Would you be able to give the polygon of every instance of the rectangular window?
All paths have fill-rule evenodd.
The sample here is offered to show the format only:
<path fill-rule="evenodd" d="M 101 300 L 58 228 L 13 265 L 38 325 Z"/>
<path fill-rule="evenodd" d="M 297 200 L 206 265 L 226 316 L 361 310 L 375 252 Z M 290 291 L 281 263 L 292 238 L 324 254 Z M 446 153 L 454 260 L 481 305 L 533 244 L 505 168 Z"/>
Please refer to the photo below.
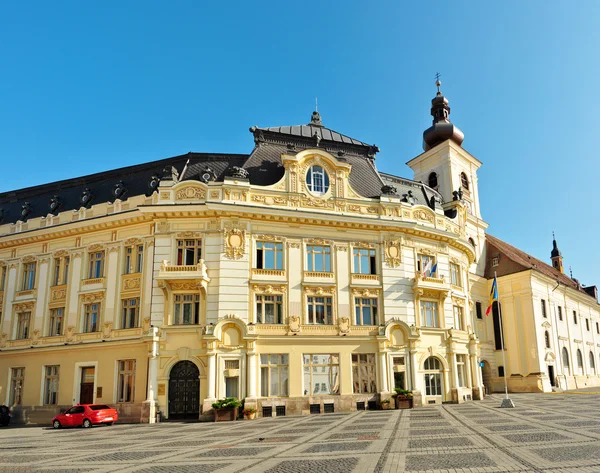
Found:
<path fill-rule="evenodd" d="M 132 298 L 130 299 L 122 299 L 122 319 L 121 328 L 126 329 L 135 328 L 139 326 L 139 312 L 140 298 Z"/>
<path fill-rule="evenodd" d="M 376 379 L 375 356 L 374 354 L 352 354 L 353 386 L 354 394 L 365 393 L 376 393 L 377 391 Z"/>
<path fill-rule="evenodd" d="M 101 304 L 97 303 L 84 304 L 84 314 L 83 321 L 82 332 L 85 333 L 97 332 L 99 328 L 100 309 L 100 305 Z"/>
<path fill-rule="evenodd" d="M 465 387 L 465 373 L 466 355 L 456 355 L 457 363 L 457 374 L 459 387 Z"/>
<path fill-rule="evenodd" d="M 542 316 L 543 318 L 547 318 L 546 305 L 546 301 L 543 299 L 541 299 L 541 306 Z"/>
<path fill-rule="evenodd" d="M 332 325 L 332 297 L 321 297 L 307 296 L 307 315 L 308 317 L 307 324 L 323 324 Z"/>
<path fill-rule="evenodd" d="M 417 254 L 417 271 L 423 273 L 427 270 L 426 276 L 430 276 L 434 265 L 435 265 L 435 260 L 434 256 L 423 254 Z"/>
<path fill-rule="evenodd" d="M 202 239 L 186 239 L 184 240 L 177 240 L 177 265 L 196 265 L 202 258 Z"/>
<path fill-rule="evenodd" d="M 375 249 L 369 249 L 353 248 L 354 266 L 354 274 L 369 274 L 373 275 L 377 274 L 376 255 Z"/>
<path fill-rule="evenodd" d="M 199 310 L 200 297 L 196 294 L 176 294 L 175 299 L 174 316 L 173 325 L 180 325 L 199 324 Z"/>
<path fill-rule="evenodd" d="M 28 263 L 24 264 L 23 282 L 22 286 L 22 290 L 30 290 L 34 289 L 35 285 L 36 269 L 36 262 L 31 262 L 33 263 Z"/>
<path fill-rule="evenodd" d="M 476 302 L 476 315 L 477 319 L 482 319 L 482 303 L 480 302 Z"/>
<path fill-rule="evenodd" d="M 331 272 L 331 247 L 327 246 L 307 245 L 306 253 L 307 259 L 307 271 L 322 272 Z"/>
<path fill-rule="evenodd" d="M 450 263 L 450 268 L 451 284 L 458 287 L 462 287 L 462 283 L 460 275 L 460 267 L 459 265 L 454 263 Z"/>
<path fill-rule="evenodd" d="M 454 327 L 458 330 L 463 330 L 465 329 L 463 320 L 463 308 L 459 306 L 453 306 L 454 323 Z"/>
<path fill-rule="evenodd" d="M 8 269 L 9 268 L 5 265 L 0 267 L 0 291 L 4 291 L 5 290 L 6 280 Z"/>
<path fill-rule="evenodd" d="M 51 366 L 45 366 L 44 393 L 44 405 L 54 405 L 58 404 L 59 374 L 59 365 L 55 365 Z"/>
<path fill-rule="evenodd" d="M 256 295 L 256 317 L 257 323 L 274 324 L 283 324 L 283 297 L 280 295 Z"/>
<path fill-rule="evenodd" d="M 48 336 L 58 336 L 62 335 L 63 326 L 64 318 L 64 312 L 65 308 L 56 308 L 50 309 L 49 323 L 48 328 Z"/>
<path fill-rule="evenodd" d="M 589 320 L 588 318 L 585 319 L 586 325 L 586 330 L 589 331 L 590 331 L 590 327 Z"/>
<path fill-rule="evenodd" d="M 22 404 L 23 391 L 24 379 L 24 372 L 25 368 L 11 368 L 11 382 L 9 402 L 9 406 L 17 406 Z"/>
<path fill-rule="evenodd" d="M 279 243 L 256 241 L 256 269 L 262 269 L 283 270 L 283 244 Z"/>
<path fill-rule="evenodd" d="M 17 318 L 16 337 L 17 340 L 24 339 L 28 339 L 30 336 L 31 312 L 22 312 L 17 314 Z"/>
<path fill-rule="evenodd" d="M 377 298 L 363 298 L 355 297 L 355 321 L 356 325 L 377 325 L 378 321 L 377 312 Z"/>
<path fill-rule="evenodd" d="M 133 245 L 125 248 L 124 274 L 138 273 L 142 273 L 143 257 L 143 252 L 144 248 L 143 245 Z"/>
<path fill-rule="evenodd" d="M 136 369 L 136 360 L 122 360 L 118 362 L 118 385 L 117 402 L 122 403 L 134 401 L 135 371 Z"/>
<path fill-rule="evenodd" d="M 52 285 L 54 286 L 67 284 L 68 273 L 70 261 L 70 259 L 67 255 L 63 257 L 59 257 L 54 259 L 54 271 Z"/>
<path fill-rule="evenodd" d="M 438 303 L 430 301 L 420 301 L 421 316 L 422 320 L 424 326 L 429 327 L 439 328 L 440 324 L 439 325 Z"/>
<path fill-rule="evenodd" d="M 304 383 L 304 395 L 325 394 L 339 394 L 340 383 L 339 378 L 339 354 L 315 354 L 307 355 L 303 355 Z"/>
<path fill-rule="evenodd" d="M 102 278 L 104 275 L 104 262 L 105 254 L 103 250 L 98 252 L 93 252 L 89 254 L 89 264 L 88 279 Z"/>
<path fill-rule="evenodd" d="M 562 311 L 562 307 L 560 306 L 557 307 L 558 311 L 558 317 L 561 322 L 563 319 Z"/>
<path fill-rule="evenodd" d="M 578 324 L 578 320 L 576 311 L 573 311 L 573 316 L 574 324 Z"/>
<path fill-rule="evenodd" d="M 261 368 L 261 397 L 278 396 L 289 396 L 289 363 L 287 354 L 260 354 Z"/>

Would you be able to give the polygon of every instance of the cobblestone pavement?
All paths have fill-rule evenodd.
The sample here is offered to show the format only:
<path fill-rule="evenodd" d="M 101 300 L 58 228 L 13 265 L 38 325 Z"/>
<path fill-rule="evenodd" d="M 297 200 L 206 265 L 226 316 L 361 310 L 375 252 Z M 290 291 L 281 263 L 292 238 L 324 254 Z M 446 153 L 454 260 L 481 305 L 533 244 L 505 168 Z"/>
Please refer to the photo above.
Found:
<path fill-rule="evenodd" d="M 0 472 L 133 472 L 156 473 L 168 472 L 231 473 L 237 472 L 258 473 L 315 473 L 470 472 L 537 472 L 552 473 L 575 472 L 600 472 L 600 395 L 570 395 L 512 394 L 516 409 L 500 409 L 501 395 L 490 396 L 485 401 L 408 410 L 365 411 L 348 414 L 327 414 L 303 417 L 282 417 L 230 423 L 163 423 L 155 425 L 119 425 L 81 429 L 54 430 L 50 428 L 28 427 L 0 428 Z"/>

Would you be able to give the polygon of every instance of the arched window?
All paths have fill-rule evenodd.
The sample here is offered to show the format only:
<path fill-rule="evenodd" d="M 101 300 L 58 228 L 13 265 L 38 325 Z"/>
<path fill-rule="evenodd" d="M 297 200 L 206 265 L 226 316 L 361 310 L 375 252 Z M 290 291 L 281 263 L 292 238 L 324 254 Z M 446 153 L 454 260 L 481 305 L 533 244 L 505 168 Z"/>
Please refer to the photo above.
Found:
<path fill-rule="evenodd" d="M 469 243 L 474 247 L 472 248 L 476 248 L 475 241 L 474 242 L 473 238 L 469 237 L 468 242 L 469 240 Z"/>
<path fill-rule="evenodd" d="M 545 331 L 545 344 L 546 348 L 550 349 L 550 339 L 549 332 L 547 331 Z"/>
<path fill-rule="evenodd" d="M 562 353 L 562 359 L 564 368 L 569 369 L 569 357 L 567 349 L 564 347 L 563 346 Z"/>
<path fill-rule="evenodd" d="M 426 396 L 442 396 L 442 387 L 441 364 L 439 360 L 435 357 L 428 357 L 424 363 L 423 368 L 426 372 L 424 375 Z"/>
<path fill-rule="evenodd" d="M 583 360 L 582 353 L 580 349 L 577 349 L 577 364 L 578 368 L 583 368 Z"/>
<path fill-rule="evenodd" d="M 468 190 L 469 190 L 469 182 L 465 173 L 463 172 L 461 172 L 460 176 L 461 184 L 462 188 Z"/>
<path fill-rule="evenodd" d="M 328 191 L 330 183 L 329 182 L 329 177 L 326 171 L 320 166 L 315 165 L 310 167 L 307 173 L 306 178 L 306 183 L 309 190 L 314 194 L 319 196 L 324 194 Z"/>
<path fill-rule="evenodd" d="M 436 189 L 438 185 L 438 178 L 436 173 L 435 172 L 431 172 L 428 179 L 428 183 L 429 187 Z"/>
<path fill-rule="evenodd" d="M 595 360 L 594 355 L 592 351 L 590 351 L 589 354 L 589 359 L 590 367 L 592 371 L 595 371 Z"/>

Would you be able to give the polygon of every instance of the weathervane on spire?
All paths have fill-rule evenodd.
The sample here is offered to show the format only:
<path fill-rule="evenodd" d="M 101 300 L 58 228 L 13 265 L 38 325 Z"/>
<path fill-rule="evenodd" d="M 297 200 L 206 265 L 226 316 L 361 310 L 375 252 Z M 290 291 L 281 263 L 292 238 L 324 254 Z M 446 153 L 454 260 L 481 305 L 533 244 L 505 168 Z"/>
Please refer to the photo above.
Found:
<path fill-rule="evenodd" d="M 315 111 L 319 112 L 318 111 L 318 97 L 315 97 Z"/>
<path fill-rule="evenodd" d="M 438 94 L 440 94 L 440 88 L 441 84 L 442 84 L 440 80 L 441 74 L 438 72 L 437 71 L 435 75 L 437 90 Z"/>

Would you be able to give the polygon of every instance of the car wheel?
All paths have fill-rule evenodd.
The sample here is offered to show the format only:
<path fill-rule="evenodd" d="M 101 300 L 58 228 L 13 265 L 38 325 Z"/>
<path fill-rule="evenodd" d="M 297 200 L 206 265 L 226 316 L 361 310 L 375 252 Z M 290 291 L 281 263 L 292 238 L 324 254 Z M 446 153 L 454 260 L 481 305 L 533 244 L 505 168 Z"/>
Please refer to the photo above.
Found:
<path fill-rule="evenodd" d="M 88 419 L 84 419 L 82 426 L 85 428 L 91 428 L 92 426 L 92 424 L 90 420 Z"/>
<path fill-rule="evenodd" d="M 62 428 L 61 427 L 60 421 L 56 420 L 53 423 L 53 428 L 56 429 Z"/>
<path fill-rule="evenodd" d="M 113 422 L 109 422 L 105 424 L 108 426 L 112 426 L 113 424 Z"/>

